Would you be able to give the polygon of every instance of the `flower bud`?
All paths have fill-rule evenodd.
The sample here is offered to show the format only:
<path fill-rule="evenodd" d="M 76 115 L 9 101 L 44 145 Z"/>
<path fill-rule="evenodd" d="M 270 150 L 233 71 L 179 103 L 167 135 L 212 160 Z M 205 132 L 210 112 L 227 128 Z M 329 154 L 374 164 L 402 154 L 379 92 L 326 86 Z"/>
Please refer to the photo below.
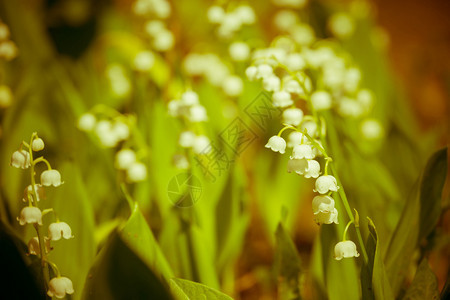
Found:
<path fill-rule="evenodd" d="M 130 149 L 122 149 L 116 153 L 115 162 L 116 168 L 120 169 L 121 170 L 126 170 L 132 164 L 136 161 L 136 155 L 134 151 Z"/>
<path fill-rule="evenodd" d="M 39 151 L 43 149 L 44 149 L 44 143 L 42 139 L 40 138 L 36 138 L 38 139 L 34 139 L 32 143 L 32 150 L 35 151 Z"/>
<path fill-rule="evenodd" d="M 72 281 L 69 278 L 65 277 L 53 277 L 49 282 L 49 288 L 47 294 L 47 295 L 51 297 L 55 297 L 60 299 L 65 297 L 67 293 L 68 294 L 73 294 L 74 292 Z"/>
<path fill-rule="evenodd" d="M 41 184 L 45 186 L 55 186 L 55 187 L 59 186 L 64 183 L 61 180 L 61 176 L 59 172 L 59 171 L 53 169 L 51 170 L 47 170 L 41 173 Z"/>
<path fill-rule="evenodd" d="M 192 147 L 195 141 L 196 137 L 196 135 L 191 131 L 185 131 L 181 133 L 179 139 L 179 145 L 182 147 L 187 148 Z"/>
<path fill-rule="evenodd" d="M 83 131 L 89 131 L 93 130 L 96 124 L 96 118 L 93 114 L 89 113 L 84 113 L 86 114 L 81 115 L 79 119 L 78 120 L 78 128 Z"/>
<path fill-rule="evenodd" d="M 147 168 L 144 163 L 139 162 L 135 162 L 131 164 L 127 170 L 126 175 L 127 173 L 127 179 L 132 182 L 137 182 L 145 180 L 147 177 Z"/>
<path fill-rule="evenodd" d="M 196 137 L 192 146 L 194 152 L 198 154 L 207 154 L 210 150 L 210 145 L 211 143 L 208 137 L 202 135 Z"/>
<path fill-rule="evenodd" d="M 303 141 L 307 140 L 307 138 L 303 136 L 302 132 L 294 131 L 289 134 L 288 139 L 287 146 L 292 148 L 298 145 L 302 144 Z"/>

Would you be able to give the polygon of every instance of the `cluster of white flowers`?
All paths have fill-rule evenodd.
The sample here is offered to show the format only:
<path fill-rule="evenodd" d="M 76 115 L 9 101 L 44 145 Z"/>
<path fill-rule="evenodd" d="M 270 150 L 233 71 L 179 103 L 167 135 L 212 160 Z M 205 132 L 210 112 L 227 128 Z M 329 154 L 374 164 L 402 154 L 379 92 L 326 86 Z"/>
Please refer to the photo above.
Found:
<path fill-rule="evenodd" d="M 38 255 L 42 261 L 54 268 L 57 276 L 51 279 L 49 283 L 49 288 L 47 292 L 50 297 L 63 298 L 66 294 L 70 294 L 74 293 L 73 286 L 71 280 L 65 277 L 61 277 L 58 269 L 55 264 L 49 261 L 48 256 L 53 249 L 50 245 L 51 241 L 57 241 L 61 239 L 69 239 L 73 238 L 71 227 L 67 223 L 61 222 L 56 216 L 56 222 L 52 223 L 48 226 L 48 236 L 41 237 L 38 227 L 43 225 L 43 216 L 50 212 L 54 212 L 52 208 L 48 208 L 42 211 L 39 207 L 39 202 L 45 198 L 45 187 L 53 186 L 57 187 L 63 184 L 59 171 L 52 169 L 50 163 L 42 156 L 34 159 L 34 153 L 43 150 L 45 145 L 43 140 L 38 137 L 37 133 L 33 133 L 31 137 L 30 143 L 22 142 L 18 150 L 13 153 L 11 159 L 11 166 L 18 168 L 25 169 L 30 168 L 32 182 L 24 191 L 23 201 L 29 204 L 22 209 L 17 219 L 21 225 L 30 224 L 34 225 L 37 236 L 31 238 L 28 244 L 28 251 L 29 255 Z M 41 173 L 40 179 L 40 183 L 35 183 L 35 165 L 40 162 L 47 164 L 47 169 Z"/>
<path fill-rule="evenodd" d="M 18 51 L 15 43 L 10 40 L 10 32 L 8 26 L 0 21 L 0 59 L 5 59 L 3 60 L 9 61 L 13 59 L 17 56 Z M 10 87 L 4 84 L 0 84 L 0 108 L 6 108 L 12 105 L 13 99 L 13 95 L 12 91 Z"/>
<path fill-rule="evenodd" d="M 152 40 L 152 46 L 156 51 L 163 52 L 170 50 L 174 47 L 175 41 L 174 35 L 171 31 L 166 28 L 166 24 L 159 20 L 150 20 L 145 25 L 145 31 Z"/>
<path fill-rule="evenodd" d="M 122 149 L 117 152 L 115 156 L 115 167 L 119 170 L 124 171 L 129 182 L 137 182 L 145 180 L 147 177 L 147 168 L 145 164 L 138 160 L 138 156 L 135 151 L 125 145 L 130 138 L 132 138 L 131 129 L 135 122 L 132 116 L 123 115 L 112 109 L 101 106 L 98 106 L 92 109 L 92 111 L 100 110 L 103 114 L 113 116 L 100 119 L 93 113 L 89 112 L 81 115 L 78 121 L 78 128 L 83 131 L 88 132 L 93 132 L 99 140 L 102 146 L 109 148 L 114 148 L 121 144 L 122 144 Z"/>
<path fill-rule="evenodd" d="M 278 6 L 288 7 L 295 8 L 300 9 L 298 8 L 303 8 L 308 2 L 308 0 L 272 0 L 272 3 Z"/>
<path fill-rule="evenodd" d="M 127 97 L 131 91 L 131 83 L 128 75 L 124 67 L 119 64 L 114 63 L 107 66 L 106 71 L 106 76 L 109 82 L 110 88 L 114 96 L 121 98 Z"/>
<path fill-rule="evenodd" d="M 208 120 L 206 109 L 199 103 L 199 98 L 197 93 L 191 90 L 184 92 L 179 99 L 171 100 L 168 104 L 168 113 L 173 117 L 183 119 L 187 124 L 187 128 L 192 127 L 189 123 L 195 123 L 204 122 Z M 190 149 L 197 154 L 205 154 L 210 144 L 209 138 L 203 134 L 197 134 L 192 130 L 187 129 L 181 133 L 178 140 L 178 145 L 185 149 Z M 190 167 L 186 154 L 175 154 L 173 158 L 173 162 L 176 167 L 180 169 L 186 169 Z"/>
<path fill-rule="evenodd" d="M 286 153 L 286 148 L 292 148 L 286 171 L 310 178 L 316 178 L 314 191 L 318 193 L 311 202 L 316 224 L 338 224 L 338 214 L 332 194 L 340 189 L 337 179 L 328 173 L 328 166 L 332 159 L 328 155 L 322 144 L 326 135 L 326 127 L 319 117 L 322 110 L 333 110 L 341 117 L 361 120 L 361 133 L 368 139 L 374 139 L 382 135 L 382 126 L 375 120 L 368 118 L 373 104 L 373 95 L 371 91 L 361 88 L 361 74 L 359 70 L 339 48 L 330 42 L 318 41 L 312 28 L 307 24 L 301 23 L 295 13 L 289 10 L 281 10 L 275 16 L 274 23 L 286 35 L 276 37 L 270 47 L 256 50 L 252 55 L 252 63 L 246 70 L 247 77 L 253 81 L 260 80 L 264 89 L 272 94 L 272 102 L 275 107 L 283 108 L 282 121 L 284 126 L 277 135 L 271 137 L 265 147 L 282 154 Z M 355 257 L 359 255 L 353 242 L 345 240 L 348 225 L 344 233 L 344 241 L 335 246 L 335 258 Z M 339 14 L 332 19 L 334 28 L 342 38 L 351 34 L 353 30 Z M 281 135 L 287 130 L 291 131 L 286 141 Z M 286 6 L 297 1 L 276 1 Z M 304 5 L 303 1 L 298 1 L 299 5 Z M 321 168 L 320 160 L 325 164 Z"/>
<path fill-rule="evenodd" d="M 209 8 L 207 14 L 208 19 L 210 23 L 218 25 L 217 32 L 218 36 L 222 38 L 227 39 L 231 38 L 236 32 L 240 30 L 243 25 L 250 25 L 255 23 L 256 17 L 253 8 L 247 5 L 240 5 L 232 9 L 234 10 L 227 11 L 221 6 L 214 5 Z"/>
<path fill-rule="evenodd" d="M 165 19 L 169 17 L 171 13 L 171 8 L 170 3 L 166 0 L 137 0 L 132 7 L 133 12 L 137 15 L 149 17 L 153 16 L 158 18 Z"/>

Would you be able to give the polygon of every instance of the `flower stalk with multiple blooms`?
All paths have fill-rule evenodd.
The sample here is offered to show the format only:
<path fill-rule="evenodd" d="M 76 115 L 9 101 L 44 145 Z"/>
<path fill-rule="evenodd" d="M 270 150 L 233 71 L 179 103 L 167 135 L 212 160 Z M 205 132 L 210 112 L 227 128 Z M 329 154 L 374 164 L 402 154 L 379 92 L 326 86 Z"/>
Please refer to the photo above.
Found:
<path fill-rule="evenodd" d="M 23 141 L 18 150 L 13 153 L 11 159 L 11 166 L 18 168 L 25 169 L 30 168 L 31 184 L 25 189 L 23 201 L 29 203 L 21 210 L 20 215 L 17 219 L 21 225 L 32 224 L 36 232 L 36 236 L 30 239 L 28 243 L 28 251 L 29 255 L 35 255 L 39 257 L 41 262 L 42 273 L 47 290 L 47 294 L 51 297 L 63 298 L 67 294 L 75 293 L 73 287 L 71 280 L 66 277 L 61 276 L 59 269 L 48 257 L 52 249 L 51 241 L 57 241 L 61 239 L 69 239 L 73 238 L 72 232 L 70 227 L 66 222 L 61 222 L 53 208 L 48 208 L 41 210 L 38 203 L 45 198 L 45 188 L 50 186 L 57 187 L 63 184 L 59 171 L 52 169 L 51 164 L 42 156 L 34 159 L 34 153 L 44 149 L 44 142 L 35 131 L 32 135 L 29 143 Z M 41 231 L 40 226 L 43 226 L 43 217 L 49 213 L 53 213 L 55 217 L 55 221 L 48 226 L 48 236 L 44 236 Z M 40 183 L 36 183 L 36 177 L 35 166 L 42 162 L 47 166 L 47 170 L 43 171 L 40 176 Z M 52 268 L 53 273 L 57 275 L 50 280 L 49 275 L 48 267 Z"/>

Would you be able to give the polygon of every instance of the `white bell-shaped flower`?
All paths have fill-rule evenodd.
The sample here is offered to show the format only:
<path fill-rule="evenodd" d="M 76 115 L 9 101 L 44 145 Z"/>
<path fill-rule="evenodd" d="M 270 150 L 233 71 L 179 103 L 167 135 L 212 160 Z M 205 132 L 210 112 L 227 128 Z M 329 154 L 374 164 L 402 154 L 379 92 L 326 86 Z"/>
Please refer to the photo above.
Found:
<path fill-rule="evenodd" d="M 118 121 L 114 123 L 114 124 L 112 127 L 112 131 L 119 141 L 120 140 L 125 140 L 129 138 L 130 134 L 130 130 L 128 125 L 123 122 Z"/>
<path fill-rule="evenodd" d="M 45 191 L 44 187 L 40 184 L 35 184 L 36 200 L 38 202 L 42 199 L 46 198 L 45 197 Z M 30 185 L 25 189 L 24 194 L 23 202 L 27 202 L 30 194 L 30 198 L 33 192 L 32 187 L 32 185 Z"/>
<path fill-rule="evenodd" d="M 300 159 L 304 158 L 308 159 L 312 159 L 315 157 L 313 152 L 313 148 L 311 145 L 305 144 L 300 144 L 302 145 L 298 145 L 293 148 L 293 152 L 291 158 L 292 159 Z"/>
<path fill-rule="evenodd" d="M 293 131 L 288 135 L 288 139 L 287 146 L 292 148 L 303 143 L 307 138 L 305 137 L 304 136 L 301 132 Z"/>
<path fill-rule="evenodd" d="M 321 196 L 315 196 L 312 202 L 312 206 L 313 212 L 314 214 L 318 214 L 320 212 L 332 212 L 335 206 L 335 203 L 333 198 L 329 196 L 325 196 L 319 195 Z"/>
<path fill-rule="evenodd" d="M 197 93 L 193 91 L 187 91 L 183 93 L 181 97 L 181 103 L 186 106 L 191 106 L 198 105 L 199 103 L 199 97 Z"/>
<path fill-rule="evenodd" d="M 313 138 L 318 136 L 318 128 L 317 124 L 313 121 L 311 120 L 307 120 L 309 121 L 304 121 L 301 125 L 301 130 L 303 133 L 306 129 L 306 133 Z"/>
<path fill-rule="evenodd" d="M 258 68 L 254 66 L 251 66 L 246 69 L 245 73 L 247 77 L 250 81 L 253 81 L 257 79 L 258 69 Z"/>
<path fill-rule="evenodd" d="M 64 183 L 61 180 L 61 176 L 58 170 L 53 169 L 51 170 L 47 170 L 41 173 L 41 178 L 40 176 L 41 182 L 41 184 L 45 186 L 55 186 L 55 187 L 59 186 Z"/>
<path fill-rule="evenodd" d="M 232 60 L 237 61 L 244 61 L 248 59 L 250 52 L 250 48 L 247 43 L 241 42 L 233 42 L 229 47 L 229 53 Z"/>
<path fill-rule="evenodd" d="M 140 162 L 134 162 L 128 167 L 126 171 L 127 179 L 132 182 L 137 182 L 145 180 L 147 177 L 147 169 L 146 165 Z"/>
<path fill-rule="evenodd" d="M 192 146 L 193 151 L 198 154 L 207 154 L 210 150 L 210 143 L 211 145 L 209 138 L 203 135 L 201 135 L 196 137 Z"/>
<path fill-rule="evenodd" d="M 42 139 L 41 138 L 37 138 L 32 141 L 32 150 L 35 151 L 39 151 L 44 149 L 44 143 Z"/>
<path fill-rule="evenodd" d="M 51 297 L 55 297 L 60 299 L 64 298 L 67 294 L 73 294 L 74 292 L 72 281 L 68 278 L 59 276 L 60 277 L 55 277 L 53 278 L 49 281 L 47 295 Z"/>
<path fill-rule="evenodd" d="M 28 243 L 28 254 L 33 255 L 40 255 L 40 252 L 39 241 L 38 237 L 34 237 L 30 239 Z"/>
<path fill-rule="evenodd" d="M 314 221 L 318 224 L 333 224 L 331 223 L 339 224 L 338 221 L 338 212 L 336 208 L 332 208 L 334 209 L 330 212 L 319 212 L 316 214 L 314 214 Z"/>
<path fill-rule="evenodd" d="M 268 91 L 271 92 L 275 92 L 280 90 L 281 81 L 280 78 L 275 75 L 271 75 L 266 77 L 263 79 L 263 88 Z"/>
<path fill-rule="evenodd" d="M 61 239 L 61 238 L 68 239 L 69 239 L 73 238 L 71 229 L 69 225 L 67 223 L 63 222 L 57 222 L 55 223 L 51 223 L 48 228 L 48 237 L 50 240 L 57 241 Z"/>
<path fill-rule="evenodd" d="M 191 131 L 185 131 L 180 134 L 179 141 L 178 141 L 180 146 L 186 148 L 192 147 L 195 141 L 196 137 L 196 135 Z"/>
<path fill-rule="evenodd" d="M 189 115 L 188 117 L 191 122 L 200 122 L 207 121 L 208 119 L 206 109 L 201 105 L 195 105 L 189 108 Z"/>
<path fill-rule="evenodd" d="M 297 94 L 301 96 L 303 96 L 305 93 L 303 89 L 300 85 L 298 81 L 289 76 L 283 78 L 283 90 L 289 93 Z"/>
<path fill-rule="evenodd" d="M 78 123 L 77 125 L 80 130 L 85 131 L 89 131 L 93 130 L 95 126 L 97 121 L 95 116 L 93 114 L 89 113 L 84 113 L 86 114 L 81 115 L 79 119 L 78 118 Z"/>
<path fill-rule="evenodd" d="M 332 105 L 332 100 L 331 96 L 328 92 L 324 91 L 315 91 L 311 96 L 311 102 L 314 109 L 318 111 L 330 109 Z"/>
<path fill-rule="evenodd" d="M 330 175 L 325 175 L 318 178 L 317 179 L 315 185 L 315 192 L 319 192 L 321 194 L 325 194 L 329 192 L 329 191 L 333 191 L 336 192 L 339 188 L 337 184 L 337 182 L 334 176 Z"/>
<path fill-rule="evenodd" d="M 303 112 L 301 109 L 297 108 L 289 108 L 285 110 L 284 111 L 282 115 L 284 124 L 285 123 L 291 125 L 296 126 L 300 124 L 303 118 Z"/>
<path fill-rule="evenodd" d="M 269 140 L 265 147 L 270 149 L 275 152 L 279 152 L 282 154 L 286 153 L 285 152 L 286 146 L 286 142 L 282 137 L 278 136 L 272 136 Z"/>
<path fill-rule="evenodd" d="M 30 155 L 28 151 L 24 150 L 19 150 L 17 151 L 16 151 L 12 154 L 11 161 L 10 165 L 14 167 L 19 168 L 25 169 L 29 167 L 30 167 L 31 163 L 30 159 Z"/>
<path fill-rule="evenodd" d="M 40 209 L 36 207 L 32 206 L 27 206 L 22 209 L 20 215 L 21 216 L 16 219 L 19 221 L 20 225 L 24 225 L 28 223 L 31 224 L 36 223 L 40 225 L 42 225 L 42 213 Z"/>
<path fill-rule="evenodd" d="M 135 161 L 136 163 L 136 155 L 134 151 L 130 149 L 122 149 L 116 153 L 115 160 L 115 167 L 121 170 L 125 170 L 129 168 Z"/>
<path fill-rule="evenodd" d="M 308 160 L 308 164 L 307 168 L 303 174 L 305 178 L 315 178 L 319 177 L 320 173 L 320 165 L 318 161 L 314 160 Z"/>
<path fill-rule="evenodd" d="M 359 257 L 360 254 L 357 251 L 356 244 L 352 241 L 348 240 L 346 241 L 342 241 L 336 244 L 334 250 L 335 254 L 334 256 L 336 260 L 341 260 L 342 258 Z"/>
<path fill-rule="evenodd" d="M 303 175 L 306 170 L 308 166 L 308 161 L 305 159 L 290 159 L 288 162 L 287 168 L 287 172 L 289 173 L 294 172 L 300 175 Z"/>
<path fill-rule="evenodd" d="M 291 105 L 294 103 L 289 93 L 285 91 L 276 91 L 278 92 L 274 92 L 272 98 L 274 107 L 286 107 Z"/>
<path fill-rule="evenodd" d="M 266 64 L 262 64 L 257 67 L 257 73 L 256 77 L 257 79 L 266 78 L 272 75 L 273 75 L 273 69 L 270 65 Z"/>
<path fill-rule="evenodd" d="M 142 72 L 146 72 L 150 70 L 153 66 L 154 64 L 155 58 L 153 53 L 149 51 L 141 51 L 135 56 L 133 62 L 133 66 L 136 71 Z"/>

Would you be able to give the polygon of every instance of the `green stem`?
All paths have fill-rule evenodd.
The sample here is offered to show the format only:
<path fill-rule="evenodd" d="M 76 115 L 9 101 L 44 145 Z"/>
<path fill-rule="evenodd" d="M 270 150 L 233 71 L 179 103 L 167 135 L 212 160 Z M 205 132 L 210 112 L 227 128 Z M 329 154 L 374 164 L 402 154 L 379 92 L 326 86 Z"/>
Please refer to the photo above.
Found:
<path fill-rule="evenodd" d="M 40 157 L 36 159 L 31 163 L 33 168 L 34 166 L 35 165 L 40 162 L 44 162 L 47 166 L 48 170 L 52 170 L 51 164 L 43 157 Z"/>
<path fill-rule="evenodd" d="M 278 136 L 280 137 L 283 132 L 288 129 L 290 129 L 298 131 L 295 127 L 288 125 L 285 126 L 285 127 L 281 129 L 277 135 Z"/>
<path fill-rule="evenodd" d="M 45 261 L 52 267 L 52 268 L 55 272 L 56 273 L 56 277 L 61 277 L 61 274 L 58 268 L 55 263 L 52 262 L 48 260 Z"/>

